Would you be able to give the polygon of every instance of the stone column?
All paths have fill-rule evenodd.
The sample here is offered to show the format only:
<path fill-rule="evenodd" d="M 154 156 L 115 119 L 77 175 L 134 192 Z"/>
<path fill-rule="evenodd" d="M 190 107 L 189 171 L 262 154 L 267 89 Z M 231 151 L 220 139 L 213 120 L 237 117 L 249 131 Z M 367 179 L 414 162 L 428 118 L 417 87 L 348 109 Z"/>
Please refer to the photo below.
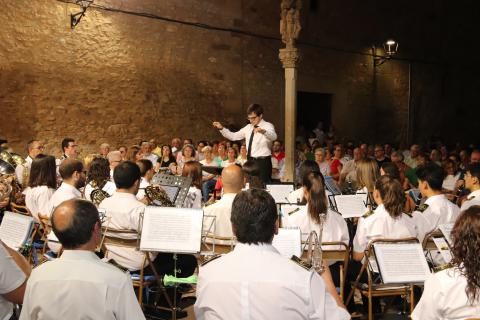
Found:
<path fill-rule="evenodd" d="M 280 49 L 279 57 L 282 62 L 285 73 L 285 140 L 284 144 L 286 157 L 285 158 L 285 172 L 284 181 L 293 182 L 295 177 L 295 147 L 296 125 L 297 92 L 296 84 L 297 74 L 296 66 L 299 59 L 298 49 L 292 47 L 288 48 Z"/>

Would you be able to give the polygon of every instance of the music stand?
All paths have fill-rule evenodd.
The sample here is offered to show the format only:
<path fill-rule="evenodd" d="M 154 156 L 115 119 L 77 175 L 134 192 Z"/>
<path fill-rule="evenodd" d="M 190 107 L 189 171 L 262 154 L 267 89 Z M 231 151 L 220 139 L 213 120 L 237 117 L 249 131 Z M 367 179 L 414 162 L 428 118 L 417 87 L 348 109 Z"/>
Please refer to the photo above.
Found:
<path fill-rule="evenodd" d="M 176 176 L 160 173 L 156 173 L 152 178 L 151 185 L 157 185 L 161 187 L 166 192 L 174 206 L 178 208 L 182 207 L 182 206 L 187 195 L 190 187 L 192 183 L 192 179 L 189 177 Z"/>

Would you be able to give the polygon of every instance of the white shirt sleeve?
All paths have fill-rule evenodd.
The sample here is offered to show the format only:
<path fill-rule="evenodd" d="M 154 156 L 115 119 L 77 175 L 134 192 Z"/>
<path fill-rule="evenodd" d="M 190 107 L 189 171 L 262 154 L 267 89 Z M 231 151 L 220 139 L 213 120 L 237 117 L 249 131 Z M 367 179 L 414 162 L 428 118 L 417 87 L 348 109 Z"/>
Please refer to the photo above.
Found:
<path fill-rule="evenodd" d="M 365 250 L 367 246 L 367 237 L 365 227 L 365 219 L 361 217 L 358 221 L 357 229 L 353 242 L 353 251 L 359 253 L 363 253 Z"/>
<path fill-rule="evenodd" d="M 264 134 L 267 139 L 271 141 L 273 141 L 277 139 L 277 135 L 274 128 L 273 124 L 268 123 L 264 125 L 263 128 L 264 129 L 266 130 Z"/>
<path fill-rule="evenodd" d="M 224 137 L 232 141 L 236 141 L 244 139 L 246 139 L 246 131 L 248 127 L 248 125 L 236 132 L 233 132 L 226 128 L 221 129 L 220 132 Z"/>
<path fill-rule="evenodd" d="M 411 316 L 412 320 L 432 320 L 444 318 L 443 317 L 440 307 L 441 306 L 449 305 L 445 300 L 445 295 L 440 284 L 438 279 L 435 276 L 435 274 L 431 274 L 425 282 L 424 287 L 424 291 L 421 298 L 419 302 L 415 308 Z"/>

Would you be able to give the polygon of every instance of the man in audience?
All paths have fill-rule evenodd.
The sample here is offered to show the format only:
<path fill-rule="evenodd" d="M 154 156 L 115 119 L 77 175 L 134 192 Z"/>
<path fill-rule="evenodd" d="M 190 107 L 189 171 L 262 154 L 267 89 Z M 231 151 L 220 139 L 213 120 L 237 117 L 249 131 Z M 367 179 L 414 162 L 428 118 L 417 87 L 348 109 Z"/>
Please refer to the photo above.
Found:
<path fill-rule="evenodd" d="M 17 177 L 17 180 L 20 184 L 25 185 L 29 182 L 27 181 L 23 181 L 26 177 L 28 180 L 28 177 L 32 162 L 35 157 L 43 152 L 45 148 L 43 142 L 39 140 L 32 140 L 28 142 L 27 147 L 28 156 L 25 158 L 25 162 L 23 165 L 19 165 L 15 168 L 15 172 Z"/>
<path fill-rule="evenodd" d="M 31 267 L 24 257 L 14 250 L 9 247 L 0 240 L 0 319 L 18 319 L 16 318 L 11 318 L 13 313 L 13 304 L 22 304 L 24 299 L 24 295 L 27 283 L 27 279 L 31 271 Z"/>
<path fill-rule="evenodd" d="M 142 201 L 145 197 L 145 188 L 149 186 L 150 186 L 150 182 L 153 177 L 154 173 L 153 166 L 150 160 L 144 159 L 140 160 L 136 162 L 140 170 L 141 178 L 139 188 L 139 190 L 136 196 L 138 200 Z"/>
<path fill-rule="evenodd" d="M 158 156 L 152 153 L 151 152 L 152 148 L 150 143 L 146 141 L 143 141 L 141 144 L 141 150 L 142 158 L 145 159 L 149 160 L 153 163 L 152 164 L 157 162 Z"/>
<path fill-rule="evenodd" d="M 377 163 L 379 169 L 381 167 L 383 163 L 387 162 L 391 162 L 390 158 L 389 158 L 385 156 L 385 152 L 382 145 L 378 144 L 376 144 L 374 148 L 374 152 L 375 160 Z"/>
<path fill-rule="evenodd" d="M 464 176 L 465 182 L 465 188 L 471 192 L 463 203 L 461 207 L 461 211 L 463 211 L 474 205 L 480 205 L 480 163 L 473 163 L 467 166 L 465 177 Z"/>
<path fill-rule="evenodd" d="M 419 189 L 423 197 L 427 198 L 424 204 L 421 208 L 413 213 L 414 220 L 419 232 L 419 240 L 422 241 L 425 235 L 438 228 L 439 224 L 454 223 L 459 214 L 460 210 L 457 206 L 448 200 L 442 192 L 442 186 L 445 173 L 441 167 L 434 163 L 431 162 L 423 166 L 419 166 L 416 171 L 416 174 L 418 178 Z"/>
<path fill-rule="evenodd" d="M 120 152 L 121 151 L 112 151 L 108 153 L 107 158 L 109 162 L 110 168 L 110 176 L 113 180 L 113 172 L 116 166 L 118 166 L 122 161 L 122 156 Z"/>
<path fill-rule="evenodd" d="M 344 182 L 349 182 L 356 183 L 357 179 L 356 172 L 356 163 L 360 160 L 362 159 L 362 153 L 360 149 L 361 148 L 354 148 L 353 151 L 353 159 L 350 160 L 345 163 L 340 174 L 340 184 Z"/>
<path fill-rule="evenodd" d="M 172 148 L 172 153 L 176 158 L 176 154 L 182 149 L 181 144 L 181 139 L 177 137 L 175 138 L 173 138 L 171 142 Z"/>
<path fill-rule="evenodd" d="M 126 160 L 127 150 L 128 150 L 127 147 L 122 145 L 123 146 L 118 147 L 118 151 L 120 152 L 122 157 L 122 161 Z"/>
<path fill-rule="evenodd" d="M 114 181 L 117 188 L 116 192 L 110 197 L 105 199 L 100 203 L 99 208 L 106 210 L 106 215 L 109 220 L 109 228 L 120 230 L 139 230 L 139 221 L 141 213 L 145 210 L 145 204 L 137 200 L 136 195 L 138 192 L 140 184 L 141 174 L 139 167 L 133 162 L 129 161 L 124 161 L 115 168 L 114 173 Z M 144 259 L 144 253 L 133 248 L 111 245 L 107 245 L 108 257 L 114 260 L 123 267 L 131 271 L 138 272 L 142 267 Z M 151 254 L 156 271 L 161 274 L 173 274 L 173 255 L 169 253 L 160 253 L 157 255 Z M 197 265 L 195 257 L 191 255 L 178 254 L 177 257 L 178 269 L 182 271 L 179 274 L 180 277 L 187 277 L 193 274 Z M 149 266 L 145 268 L 145 274 L 153 274 L 153 270 Z M 131 238 L 131 235 L 125 235 L 126 238 Z"/>
<path fill-rule="evenodd" d="M 110 151 L 110 145 L 107 143 L 102 143 L 99 148 L 99 152 L 102 157 L 107 158 L 107 156 Z"/>
<path fill-rule="evenodd" d="M 418 165 L 418 157 L 420 152 L 420 148 L 418 144 L 413 144 L 410 148 L 410 154 L 405 157 L 404 162 L 406 164 L 411 168 L 415 169 Z"/>
<path fill-rule="evenodd" d="M 230 253 L 207 263 L 200 269 L 197 287 L 197 301 L 195 305 L 195 314 L 197 319 L 281 319 L 351 319 L 344 307 L 336 292 L 331 277 L 327 282 L 314 271 L 310 271 L 282 256 L 272 245 L 273 236 L 278 233 L 277 209 L 274 200 L 268 192 L 258 189 L 251 189 L 237 194 L 232 205 L 231 218 L 232 228 L 238 242 L 234 250 Z"/>
<path fill-rule="evenodd" d="M 470 162 L 471 164 L 476 163 L 480 163 L 480 150 L 473 150 L 470 156 Z"/>
<path fill-rule="evenodd" d="M 94 252 L 101 240 L 101 224 L 98 212 L 94 205 L 90 202 L 78 199 L 74 199 L 64 202 L 54 210 L 52 218 L 52 228 L 65 249 L 61 257 L 53 261 L 45 263 L 34 269 L 28 282 L 22 311 L 20 319 L 115 319 L 120 320 L 145 319 L 134 292 L 130 275 L 111 265 L 100 260 Z"/>
<path fill-rule="evenodd" d="M 237 165 L 232 165 L 223 169 L 222 174 L 223 194 L 221 199 L 215 203 L 204 208 L 204 212 L 205 216 L 215 216 L 215 232 L 217 236 L 222 237 L 229 238 L 233 237 L 232 227 L 230 221 L 232 204 L 235 197 L 245 186 L 243 170 Z M 230 244 L 231 241 L 216 240 L 215 242 L 219 244 Z"/>
<path fill-rule="evenodd" d="M 285 152 L 283 152 L 282 147 L 282 143 L 280 140 L 276 140 L 273 142 L 272 149 L 272 171 L 271 180 L 274 182 L 280 182 L 282 177 L 283 177 L 284 172 L 285 158 Z"/>

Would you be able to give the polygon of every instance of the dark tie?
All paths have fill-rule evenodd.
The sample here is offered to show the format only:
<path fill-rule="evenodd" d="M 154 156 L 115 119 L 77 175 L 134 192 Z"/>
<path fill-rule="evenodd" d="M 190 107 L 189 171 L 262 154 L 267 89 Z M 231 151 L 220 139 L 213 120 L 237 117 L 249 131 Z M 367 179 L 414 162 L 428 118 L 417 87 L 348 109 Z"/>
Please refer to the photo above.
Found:
<path fill-rule="evenodd" d="M 250 159 L 251 157 L 251 151 L 253 139 L 255 131 L 253 129 L 251 135 L 251 137 L 250 135 L 248 146 L 247 155 L 247 159 Z M 255 124 L 254 129 L 258 127 L 258 125 L 256 125 Z"/>

